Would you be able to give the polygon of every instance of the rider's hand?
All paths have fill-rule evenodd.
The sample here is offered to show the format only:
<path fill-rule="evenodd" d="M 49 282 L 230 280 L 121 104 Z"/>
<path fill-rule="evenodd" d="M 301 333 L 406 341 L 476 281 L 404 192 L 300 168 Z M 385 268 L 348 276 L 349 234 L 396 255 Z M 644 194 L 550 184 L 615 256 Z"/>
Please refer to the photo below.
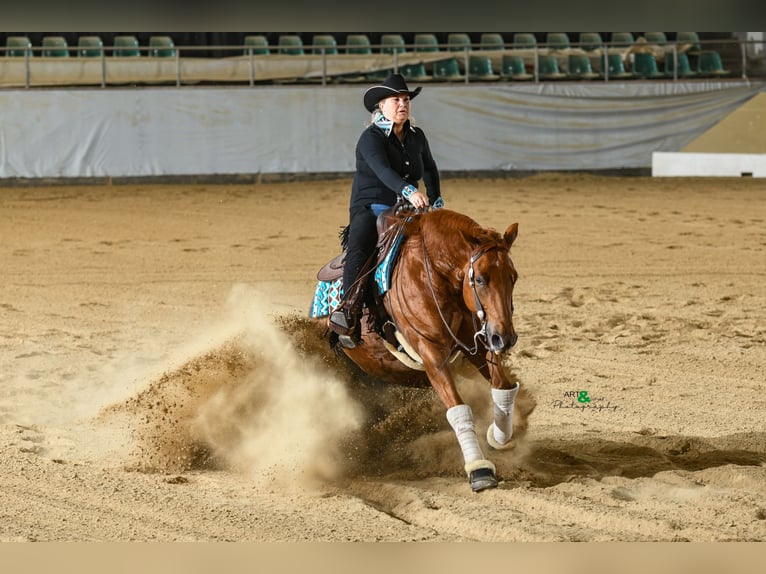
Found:
<path fill-rule="evenodd" d="M 429 202 L 427 196 L 421 192 L 417 191 L 408 198 L 410 202 L 415 208 L 419 209 L 423 209 L 429 207 Z"/>

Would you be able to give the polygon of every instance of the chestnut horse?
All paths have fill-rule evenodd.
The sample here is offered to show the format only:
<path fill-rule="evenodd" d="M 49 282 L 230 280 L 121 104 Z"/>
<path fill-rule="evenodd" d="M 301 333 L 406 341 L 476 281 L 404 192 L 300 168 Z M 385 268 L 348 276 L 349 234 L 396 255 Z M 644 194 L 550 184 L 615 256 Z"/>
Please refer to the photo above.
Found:
<path fill-rule="evenodd" d="M 375 318 L 366 307 L 361 320 L 361 342 L 352 348 L 338 347 L 367 374 L 391 383 L 408 384 L 430 384 L 446 407 L 446 416 L 459 442 L 471 488 L 478 491 L 498 486 L 495 466 L 483 453 L 475 428 L 472 410 L 461 398 L 450 370 L 450 361 L 459 350 L 490 383 L 494 417 L 485 437 L 492 449 L 512 448 L 514 400 L 519 389 L 519 381 L 509 379 L 501 365 L 502 355 L 510 350 L 518 340 L 513 324 L 513 291 L 517 276 L 509 251 L 517 235 L 518 223 L 511 224 L 503 234 L 481 226 L 466 215 L 442 208 L 421 212 L 405 211 L 396 216 L 403 227 L 403 234 L 396 263 L 390 276 L 390 287 L 383 295 L 383 304 L 389 317 L 388 328 L 396 327 L 397 349 L 375 327 Z"/>

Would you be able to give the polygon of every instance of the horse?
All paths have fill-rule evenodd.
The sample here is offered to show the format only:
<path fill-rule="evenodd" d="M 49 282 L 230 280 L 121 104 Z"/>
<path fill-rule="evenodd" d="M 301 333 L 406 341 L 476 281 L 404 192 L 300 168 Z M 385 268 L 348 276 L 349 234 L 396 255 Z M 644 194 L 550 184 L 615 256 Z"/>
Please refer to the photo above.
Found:
<path fill-rule="evenodd" d="M 401 236 L 388 287 L 380 296 L 387 318 L 382 325 L 372 305 L 366 305 L 360 320 L 359 343 L 351 348 L 335 345 L 367 375 L 393 384 L 430 385 L 446 408 L 446 417 L 455 434 L 463 455 L 464 469 L 473 492 L 497 487 L 496 467 L 484 454 L 477 434 L 472 410 L 459 395 L 450 365 L 457 353 L 462 353 L 489 383 L 493 409 L 493 421 L 487 430 L 486 441 L 491 449 L 502 450 L 514 448 L 513 425 L 514 401 L 521 385 L 515 376 L 508 377 L 502 365 L 502 358 L 518 342 L 513 323 L 513 291 L 518 275 L 510 256 L 510 249 L 518 235 L 518 223 L 510 224 L 503 234 L 482 226 L 466 215 L 445 208 L 423 210 L 402 210 L 391 218 L 387 231 L 396 230 Z"/>

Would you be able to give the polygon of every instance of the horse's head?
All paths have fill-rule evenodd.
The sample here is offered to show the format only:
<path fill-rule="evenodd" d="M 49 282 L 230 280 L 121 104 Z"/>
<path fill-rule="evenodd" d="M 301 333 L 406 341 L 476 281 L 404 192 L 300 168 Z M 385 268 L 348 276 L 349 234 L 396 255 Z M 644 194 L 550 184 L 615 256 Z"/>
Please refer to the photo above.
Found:
<path fill-rule="evenodd" d="M 512 223 L 501 237 L 497 232 L 491 231 L 479 237 L 466 237 L 472 247 L 470 258 L 466 265 L 463 283 L 463 298 L 466 305 L 472 312 L 477 314 L 482 322 L 487 346 L 490 351 L 497 354 L 508 350 L 515 345 L 517 338 L 512 319 L 514 310 L 513 297 L 513 289 L 518 276 L 510 256 L 510 248 L 518 234 L 518 223 Z"/>

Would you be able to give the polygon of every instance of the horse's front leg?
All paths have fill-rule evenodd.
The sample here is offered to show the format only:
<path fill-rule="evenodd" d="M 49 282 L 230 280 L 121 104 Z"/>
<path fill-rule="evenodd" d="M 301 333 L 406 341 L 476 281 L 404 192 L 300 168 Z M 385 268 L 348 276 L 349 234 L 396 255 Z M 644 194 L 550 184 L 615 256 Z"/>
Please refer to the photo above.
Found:
<path fill-rule="evenodd" d="M 518 380 L 510 380 L 501 365 L 501 360 L 499 356 L 489 353 L 487 355 L 493 404 L 493 422 L 487 430 L 487 441 L 490 447 L 499 450 L 506 450 L 514 447 L 516 443 L 512 440 L 513 430 L 513 419 L 515 400 L 520 387 Z"/>
<path fill-rule="evenodd" d="M 456 388 L 454 380 L 447 364 L 446 358 L 431 357 L 423 356 L 425 369 L 431 383 L 437 394 L 447 408 L 446 417 L 456 436 L 461 449 L 464 461 L 464 468 L 473 491 L 477 492 L 498 486 L 495 465 L 483 454 L 475 429 L 475 425 L 472 410 L 469 405 L 464 404 Z"/>

